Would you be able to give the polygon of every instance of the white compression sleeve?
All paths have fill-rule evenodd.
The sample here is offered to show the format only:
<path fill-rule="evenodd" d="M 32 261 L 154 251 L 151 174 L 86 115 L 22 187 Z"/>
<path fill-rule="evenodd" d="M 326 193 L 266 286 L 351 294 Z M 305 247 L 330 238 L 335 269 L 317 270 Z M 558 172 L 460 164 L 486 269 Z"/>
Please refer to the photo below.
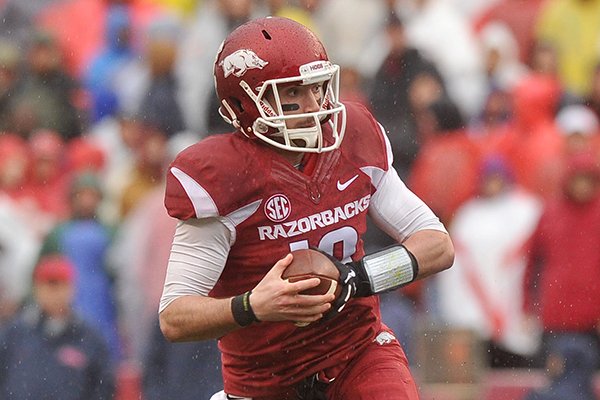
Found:
<path fill-rule="evenodd" d="M 417 231 L 425 229 L 440 230 L 438 231 L 447 232 L 444 226 L 439 219 L 425 203 L 411 191 L 407 187 L 393 168 L 389 168 L 385 173 L 378 185 L 377 190 L 371 199 L 369 210 L 369 214 L 373 219 L 377 226 L 400 243 L 407 237 Z"/>
<path fill-rule="evenodd" d="M 207 296 L 218 280 L 224 268 L 230 247 L 231 232 L 227 226 L 217 218 L 207 218 L 203 219 L 195 219 L 179 222 L 174 237 L 164 287 L 160 303 L 159 312 L 161 312 L 176 298 L 187 295 L 198 295 Z"/>

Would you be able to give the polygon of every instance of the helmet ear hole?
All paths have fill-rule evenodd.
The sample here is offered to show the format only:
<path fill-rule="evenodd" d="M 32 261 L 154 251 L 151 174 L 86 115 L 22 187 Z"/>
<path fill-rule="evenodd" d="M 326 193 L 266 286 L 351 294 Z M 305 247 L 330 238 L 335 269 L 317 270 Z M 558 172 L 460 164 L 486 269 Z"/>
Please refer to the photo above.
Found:
<path fill-rule="evenodd" d="M 234 127 L 239 128 L 240 124 L 239 117 L 244 111 L 241 103 L 239 99 L 232 97 L 227 98 L 230 101 L 222 100 L 221 103 L 221 107 L 219 107 L 219 113 L 224 120 L 228 123 L 233 125 Z"/>
<path fill-rule="evenodd" d="M 233 97 L 229 97 L 230 104 L 238 111 L 241 113 L 245 112 L 244 111 L 244 108 L 241 101 L 237 98 Z"/>

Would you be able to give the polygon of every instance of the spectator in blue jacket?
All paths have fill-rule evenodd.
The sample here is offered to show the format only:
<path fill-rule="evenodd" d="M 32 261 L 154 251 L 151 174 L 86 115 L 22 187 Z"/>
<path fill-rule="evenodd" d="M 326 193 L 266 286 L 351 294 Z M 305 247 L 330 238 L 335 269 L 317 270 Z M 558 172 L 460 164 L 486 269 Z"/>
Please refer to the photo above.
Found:
<path fill-rule="evenodd" d="M 116 367 L 122 361 L 122 344 L 119 332 L 114 284 L 115 277 L 107 263 L 107 252 L 113 238 L 113 229 L 102 222 L 97 216 L 98 208 L 102 200 L 103 192 L 101 182 L 95 172 L 83 171 L 73 177 L 69 198 L 70 218 L 55 226 L 45 238 L 40 252 L 42 256 L 53 254 L 63 254 L 72 262 L 77 272 L 73 305 L 79 316 L 100 331 L 108 344 L 112 362 Z"/>
<path fill-rule="evenodd" d="M 142 389 L 145 400 L 161 400 L 165 399 L 192 400 L 209 399 L 215 392 L 220 390 L 223 385 L 220 354 L 215 340 L 204 341 L 172 343 L 167 341 L 161 331 L 157 320 L 153 327 L 149 332 L 150 336 L 144 357 L 142 375 Z M 194 379 L 190 379 L 193 375 Z"/>
<path fill-rule="evenodd" d="M 71 263 L 63 256 L 51 256 L 40 260 L 33 274 L 33 302 L 22 310 L 0 333 L 0 398 L 18 400 L 104 400 L 114 398 L 114 375 L 109 366 L 107 347 L 100 334 L 78 317 L 71 306 L 74 293 L 75 270 Z"/>

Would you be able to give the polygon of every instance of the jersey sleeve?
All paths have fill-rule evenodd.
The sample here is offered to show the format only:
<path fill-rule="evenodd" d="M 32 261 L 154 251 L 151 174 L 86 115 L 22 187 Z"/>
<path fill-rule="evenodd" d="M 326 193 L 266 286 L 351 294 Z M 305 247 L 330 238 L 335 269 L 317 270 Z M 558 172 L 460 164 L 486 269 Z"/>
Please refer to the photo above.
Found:
<path fill-rule="evenodd" d="M 385 130 L 375 119 L 365 106 L 358 103 L 347 103 L 348 114 L 348 118 L 345 136 L 342 145 L 347 161 L 355 164 L 363 172 L 370 177 L 374 190 L 377 189 L 386 171 L 392 168 L 393 156 L 390 143 L 385 134 Z"/>
<path fill-rule="evenodd" d="M 244 164 L 250 160 L 258 162 L 247 146 L 242 143 L 236 143 L 236 138 L 232 135 L 225 134 L 210 137 L 183 150 L 170 165 L 166 176 L 165 206 L 170 216 L 182 220 L 187 220 L 193 218 L 224 217 L 235 210 L 243 207 L 246 202 L 259 197 L 260 177 L 249 176 L 250 169 Z"/>
<path fill-rule="evenodd" d="M 369 213 L 378 227 L 400 242 L 415 232 L 424 229 L 431 229 L 446 232 L 445 228 L 438 218 L 427 205 L 406 186 L 392 166 L 393 162 L 393 155 L 390 143 L 384 129 L 364 106 L 356 104 L 351 104 L 347 132 L 349 136 L 344 138 L 347 150 L 352 156 L 352 162 L 358 163 L 359 169 L 370 177 L 373 190 L 369 209 Z"/>

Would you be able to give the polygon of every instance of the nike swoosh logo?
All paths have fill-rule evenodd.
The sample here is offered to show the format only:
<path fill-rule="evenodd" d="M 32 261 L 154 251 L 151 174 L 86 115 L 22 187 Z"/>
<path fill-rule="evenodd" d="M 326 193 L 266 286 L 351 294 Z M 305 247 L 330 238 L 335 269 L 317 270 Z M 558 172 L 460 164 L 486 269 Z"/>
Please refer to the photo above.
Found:
<path fill-rule="evenodd" d="M 359 177 L 358 173 L 357 175 L 356 175 L 347 181 L 343 183 L 341 183 L 338 179 L 337 184 L 337 188 L 339 191 L 343 191 Z"/>

